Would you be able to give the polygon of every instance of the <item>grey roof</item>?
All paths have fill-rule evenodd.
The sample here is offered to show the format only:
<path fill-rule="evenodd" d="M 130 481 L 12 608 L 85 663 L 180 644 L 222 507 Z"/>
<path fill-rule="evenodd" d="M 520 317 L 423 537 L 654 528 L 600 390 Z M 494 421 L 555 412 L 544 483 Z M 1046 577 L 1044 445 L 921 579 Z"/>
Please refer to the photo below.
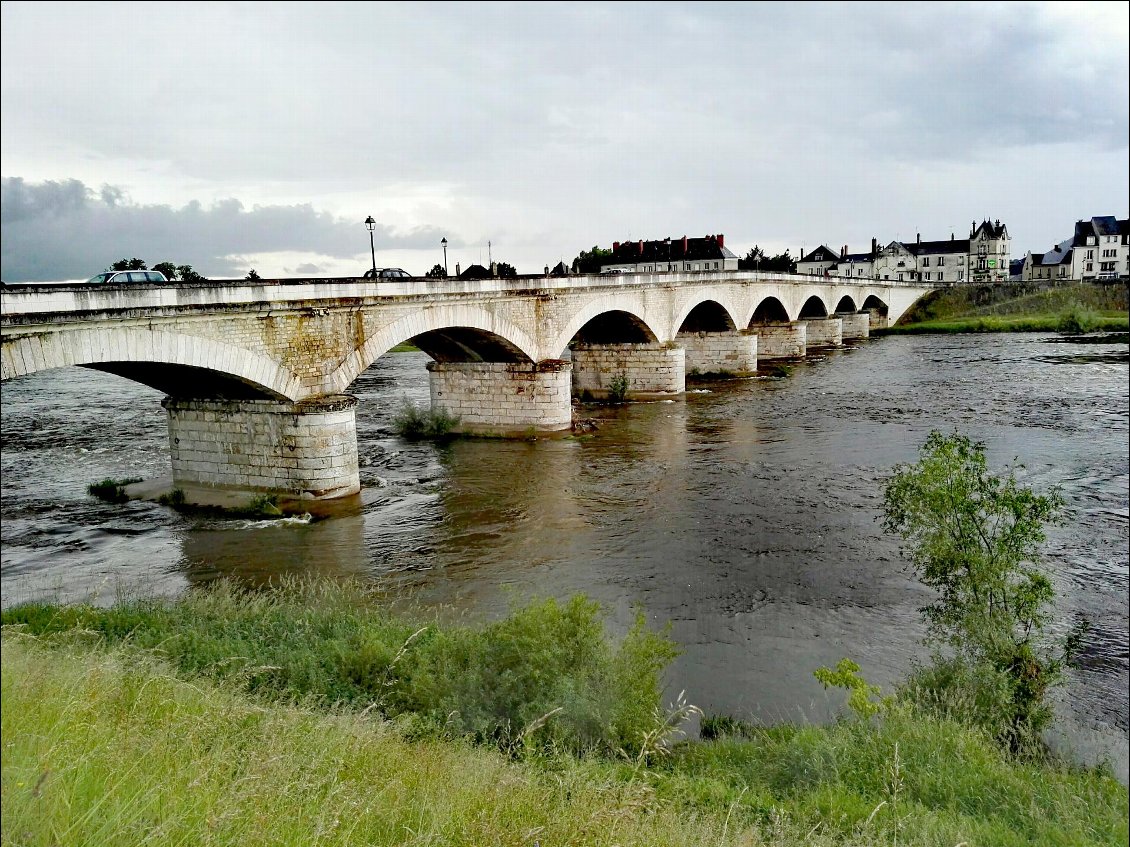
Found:
<path fill-rule="evenodd" d="M 919 242 L 906 245 L 909 250 L 916 255 L 950 254 L 954 253 L 969 254 L 969 239 L 951 239 L 937 241 Z"/>
<path fill-rule="evenodd" d="M 1072 254 L 1073 239 L 1069 238 L 1058 244 L 1051 250 L 1043 254 L 1033 254 L 1033 264 L 1046 266 L 1062 264 L 1071 260 Z"/>
<path fill-rule="evenodd" d="M 1119 234 L 1119 228 L 1117 219 L 1113 216 L 1101 216 L 1092 218 L 1092 225 L 1095 231 L 1096 235 L 1115 235 Z"/>
<path fill-rule="evenodd" d="M 838 261 L 841 257 L 825 245 L 821 245 L 806 256 L 799 260 L 801 262 L 811 262 Z"/>
<path fill-rule="evenodd" d="M 685 238 L 687 246 L 684 253 L 683 246 L 684 238 L 648 241 L 637 240 L 614 244 L 612 256 L 602 260 L 602 266 L 621 264 L 635 264 L 652 262 L 687 261 L 738 258 L 735 254 L 724 246 L 724 236 L 709 235 L 702 238 Z"/>

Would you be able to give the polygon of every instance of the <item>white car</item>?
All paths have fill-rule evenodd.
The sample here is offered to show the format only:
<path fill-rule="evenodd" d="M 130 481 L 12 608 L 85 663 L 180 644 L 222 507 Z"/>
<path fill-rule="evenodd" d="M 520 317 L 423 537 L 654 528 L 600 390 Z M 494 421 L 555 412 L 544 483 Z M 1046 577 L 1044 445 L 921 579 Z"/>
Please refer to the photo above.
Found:
<path fill-rule="evenodd" d="M 167 279 L 162 272 L 147 270 L 130 270 L 128 271 L 109 271 L 98 274 L 86 281 L 87 283 L 108 284 L 137 283 L 168 283 Z"/>

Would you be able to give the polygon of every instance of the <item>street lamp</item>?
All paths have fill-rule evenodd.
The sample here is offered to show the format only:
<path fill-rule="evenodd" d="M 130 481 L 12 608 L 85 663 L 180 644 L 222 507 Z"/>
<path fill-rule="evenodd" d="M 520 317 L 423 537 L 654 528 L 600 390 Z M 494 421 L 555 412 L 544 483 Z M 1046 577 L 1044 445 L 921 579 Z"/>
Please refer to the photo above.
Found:
<path fill-rule="evenodd" d="M 441 244 L 443 248 L 444 260 L 444 265 L 445 277 L 447 274 L 447 246 L 448 242 L 445 236 L 441 240 Z"/>
<path fill-rule="evenodd" d="M 375 228 L 376 222 L 370 214 L 364 222 L 368 229 L 370 235 L 370 239 L 372 263 L 372 273 L 374 278 L 376 278 L 376 272 L 374 238 L 373 233 Z"/>

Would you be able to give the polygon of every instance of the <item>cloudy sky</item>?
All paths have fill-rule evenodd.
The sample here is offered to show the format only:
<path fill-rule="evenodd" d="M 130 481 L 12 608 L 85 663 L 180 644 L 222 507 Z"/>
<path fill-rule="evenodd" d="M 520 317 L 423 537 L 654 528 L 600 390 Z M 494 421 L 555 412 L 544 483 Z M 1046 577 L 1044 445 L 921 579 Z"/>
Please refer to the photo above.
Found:
<path fill-rule="evenodd" d="M 1000 218 L 1013 236 L 1013 257 L 1046 249 L 1071 234 L 1076 219 L 1128 214 L 1128 3 L 1096 3 L 332 3 L 60 3 L 7 0 L 0 5 L 2 229 L 0 267 L 5 282 L 86 278 L 122 256 L 186 264 L 211 277 L 357 275 L 372 264 L 365 217 L 374 216 L 376 263 L 421 274 L 443 259 L 440 239 L 447 237 L 449 267 L 496 259 L 530 273 L 616 240 L 722 234 L 739 256 L 757 243 L 772 253 L 827 244 L 865 251 L 872 240 L 965 237 L 973 220 Z"/>

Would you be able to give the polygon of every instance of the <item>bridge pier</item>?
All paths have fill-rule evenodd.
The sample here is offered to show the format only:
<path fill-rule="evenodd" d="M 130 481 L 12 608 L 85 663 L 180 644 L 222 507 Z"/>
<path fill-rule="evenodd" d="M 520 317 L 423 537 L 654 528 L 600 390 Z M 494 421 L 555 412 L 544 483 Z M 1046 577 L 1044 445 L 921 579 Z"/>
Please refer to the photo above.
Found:
<path fill-rule="evenodd" d="M 887 329 L 890 324 L 888 316 L 875 309 L 865 312 L 869 317 L 869 330 Z"/>
<path fill-rule="evenodd" d="M 679 333 L 675 341 L 682 346 L 685 352 L 685 373 L 716 373 L 739 374 L 753 373 L 757 370 L 758 340 L 756 333 L 747 330 L 743 331 Z"/>
<path fill-rule="evenodd" d="M 167 412 L 174 485 L 189 494 L 194 489 L 217 490 L 239 493 L 268 493 L 296 499 L 330 499 L 360 492 L 355 416 L 356 398 L 348 395 L 331 395 L 297 403 L 271 400 L 208 400 L 167 397 L 161 402 Z"/>
<path fill-rule="evenodd" d="M 579 394 L 586 392 L 596 398 L 606 398 L 613 393 L 619 380 L 627 379 L 626 399 L 647 399 L 682 394 L 685 390 L 685 367 L 686 355 L 683 347 L 662 345 L 658 343 L 633 343 L 629 344 L 578 344 L 572 350 L 573 376 L 573 392 Z"/>
<path fill-rule="evenodd" d="M 459 417 L 456 431 L 474 434 L 518 434 L 530 431 L 556 431 L 570 428 L 572 424 L 571 391 L 572 364 L 563 360 L 547 360 L 537 363 L 453 362 L 428 362 L 432 409 Z"/>
<path fill-rule="evenodd" d="M 756 332 L 758 340 L 758 356 L 762 359 L 775 359 L 802 358 L 806 355 L 807 339 L 807 324 L 801 321 L 787 323 L 754 325 L 752 329 Z"/>
<path fill-rule="evenodd" d="M 867 338 L 869 335 L 869 315 L 865 312 L 859 313 L 846 313 L 838 314 L 834 316 L 842 321 L 842 328 L 841 335 L 843 340 L 862 338 Z"/>
<path fill-rule="evenodd" d="M 807 319 L 807 347 L 842 346 L 842 320 L 838 317 L 829 317 L 816 319 Z"/>

